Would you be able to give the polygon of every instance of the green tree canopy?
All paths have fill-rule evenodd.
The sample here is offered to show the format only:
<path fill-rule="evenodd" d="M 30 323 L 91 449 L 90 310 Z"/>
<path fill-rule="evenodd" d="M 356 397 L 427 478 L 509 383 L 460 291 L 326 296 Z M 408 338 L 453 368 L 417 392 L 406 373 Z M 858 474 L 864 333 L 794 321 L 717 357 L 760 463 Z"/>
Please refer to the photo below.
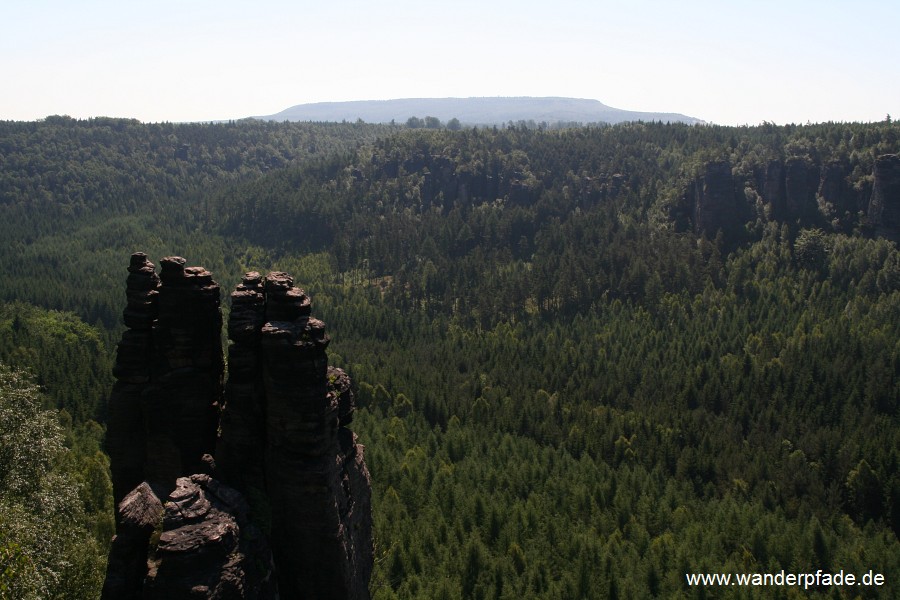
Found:
<path fill-rule="evenodd" d="M 63 431 L 54 412 L 43 409 L 39 390 L 26 373 L 0 365 L 0 598 L 20 599 L 53 598 L 81 599 L 97 597 L 102 580 L 104 553 L 94 538 L 83 526 L 84 508 L 75 478 L 60 467 L 69 451 L 65 448 Z"/>

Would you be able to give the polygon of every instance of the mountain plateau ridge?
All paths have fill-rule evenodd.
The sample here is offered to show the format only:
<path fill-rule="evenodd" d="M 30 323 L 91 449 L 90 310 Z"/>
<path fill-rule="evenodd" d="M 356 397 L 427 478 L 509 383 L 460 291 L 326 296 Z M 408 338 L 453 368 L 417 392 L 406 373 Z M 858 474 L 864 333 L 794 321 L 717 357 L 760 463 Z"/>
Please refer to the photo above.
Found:
<path fill-rule="evenodd" d="M 701 124 L 703 120 L 677 113 L 631 111 L 611 107 L 596 100 L 560 97 L 478 97 L 450 98 L 412 98 L 299 104 L 272 115 L 253 117 L 261 120 L 278 121 L 354 121 L 358 119 L 372 123 L 405 122 L 411 116 L 421 117 L 432 116 L 444 121 L 456 118 L 464 125 L 498 125 L 512 121 L 534 121 L 538 123 L 616 123 L 632 121 L 656 121 Z"/>

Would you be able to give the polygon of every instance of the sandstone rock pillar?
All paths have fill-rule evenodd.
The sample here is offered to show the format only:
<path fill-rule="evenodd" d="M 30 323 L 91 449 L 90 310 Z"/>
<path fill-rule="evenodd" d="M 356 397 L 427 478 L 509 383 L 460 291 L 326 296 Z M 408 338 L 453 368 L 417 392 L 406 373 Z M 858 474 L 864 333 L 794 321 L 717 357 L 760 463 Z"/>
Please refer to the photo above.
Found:
<path fill-rule="evenodd" d="M 126 292 L 125 331 L 118 350 L 107 440 L 117 505 L 117 535 L 111 548 L 103 599 L 193 598 L 367 600 L 373 557 L 370 477 L 364 461 L 364 448 L 348 428 L 354 412 L 354 393 L 347 373 L 327 365 L 325 323 L 311 316 L 311 301 L 287 273 L 247 273 L 232 294 L 228 331 L 229 380 L 224 387 L 219 286 L 203 267 L 186 267 L 183 257 L 163 258 L 159 277 L 144 253 L 132 255 Z"/>
<path fill-rule="evenodd" d="M 364 462 L 363 449 L 347 426 L 353 415 L 353 396 L 349 379 L 343 371 L 328 367 L 326 351 L 329 341 L 323 321 L 311 317 L 311 301 L 286 272 L 272 272 L 262 281 L 257 273 L 248 273 L 232 296 L 232 313 L 229 321 L 230 363 L 256 367 L 256 372 L 235 371 L 229 374 L 219 453 L 220 468 L 226 481 L 249 496 L 252 509 L 263 513 L 261 520 L 270 524 L 270 538 L 282 598 L 366 599 L 373 560 L 369 475 Z"/>

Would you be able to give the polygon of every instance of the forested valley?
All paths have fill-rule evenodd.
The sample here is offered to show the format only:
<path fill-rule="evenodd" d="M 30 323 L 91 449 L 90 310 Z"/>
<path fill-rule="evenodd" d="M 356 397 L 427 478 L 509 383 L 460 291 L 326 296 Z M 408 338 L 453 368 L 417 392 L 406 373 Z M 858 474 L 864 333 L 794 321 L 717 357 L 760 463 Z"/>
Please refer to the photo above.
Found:
<path fill-rule="evenodd" d="M 894 216 L 900 197 L 900 127 L 895 122 L 742 127 L 649 123 L 547 129 L 512 123 L 503 128 L 421 129 L 361 123 L 292 123 L 144 124 L 129 120 L 51 117 L 39 122 L 0 122 L 0 593 L 1 598 L 90 598 L 99 596 L 113 524 L 111 486 L 103 442 L 115 344 L 121 334 L 127 257 L 138 249 L 157 259 L 175 254 L 210 270 L 226 290 L 247 270 L 287 270 L 312 298 L 314 313 L 329 325 L 329 360 L 354 377 L 360 406 L 354 421 L 372 475 L 376 562 L 371 588 L 373 598 L 894 598 L 900 586 L 900 228 Z M 809 572 L 883 573 L 883 587 L 688 587 L 686 573 Z"/>

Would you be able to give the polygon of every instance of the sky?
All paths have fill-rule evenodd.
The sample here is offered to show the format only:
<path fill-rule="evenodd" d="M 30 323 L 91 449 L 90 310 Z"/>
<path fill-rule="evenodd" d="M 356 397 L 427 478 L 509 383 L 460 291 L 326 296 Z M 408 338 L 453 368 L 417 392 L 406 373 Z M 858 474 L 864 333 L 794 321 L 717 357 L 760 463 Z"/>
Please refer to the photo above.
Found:
<path fill-rule="evenodd" d="M 625 110 L 681 113 L 725 126 L 836 121 L 881 121 L 889 114 L 900 117 L 900 48 L 897 44 L 900 4 L 897 0 L 714 0 L 529 0 L 381 1 L 324 1 L 90 0 L 22 0 L 0 4 L 0 120 L 37 120 L 50 115 L 128 117 L 147 122 L 212 121 L 273 114 L 294 105 L 313 102 L 438 97 L 554 96 L 594 99 Z"/>

